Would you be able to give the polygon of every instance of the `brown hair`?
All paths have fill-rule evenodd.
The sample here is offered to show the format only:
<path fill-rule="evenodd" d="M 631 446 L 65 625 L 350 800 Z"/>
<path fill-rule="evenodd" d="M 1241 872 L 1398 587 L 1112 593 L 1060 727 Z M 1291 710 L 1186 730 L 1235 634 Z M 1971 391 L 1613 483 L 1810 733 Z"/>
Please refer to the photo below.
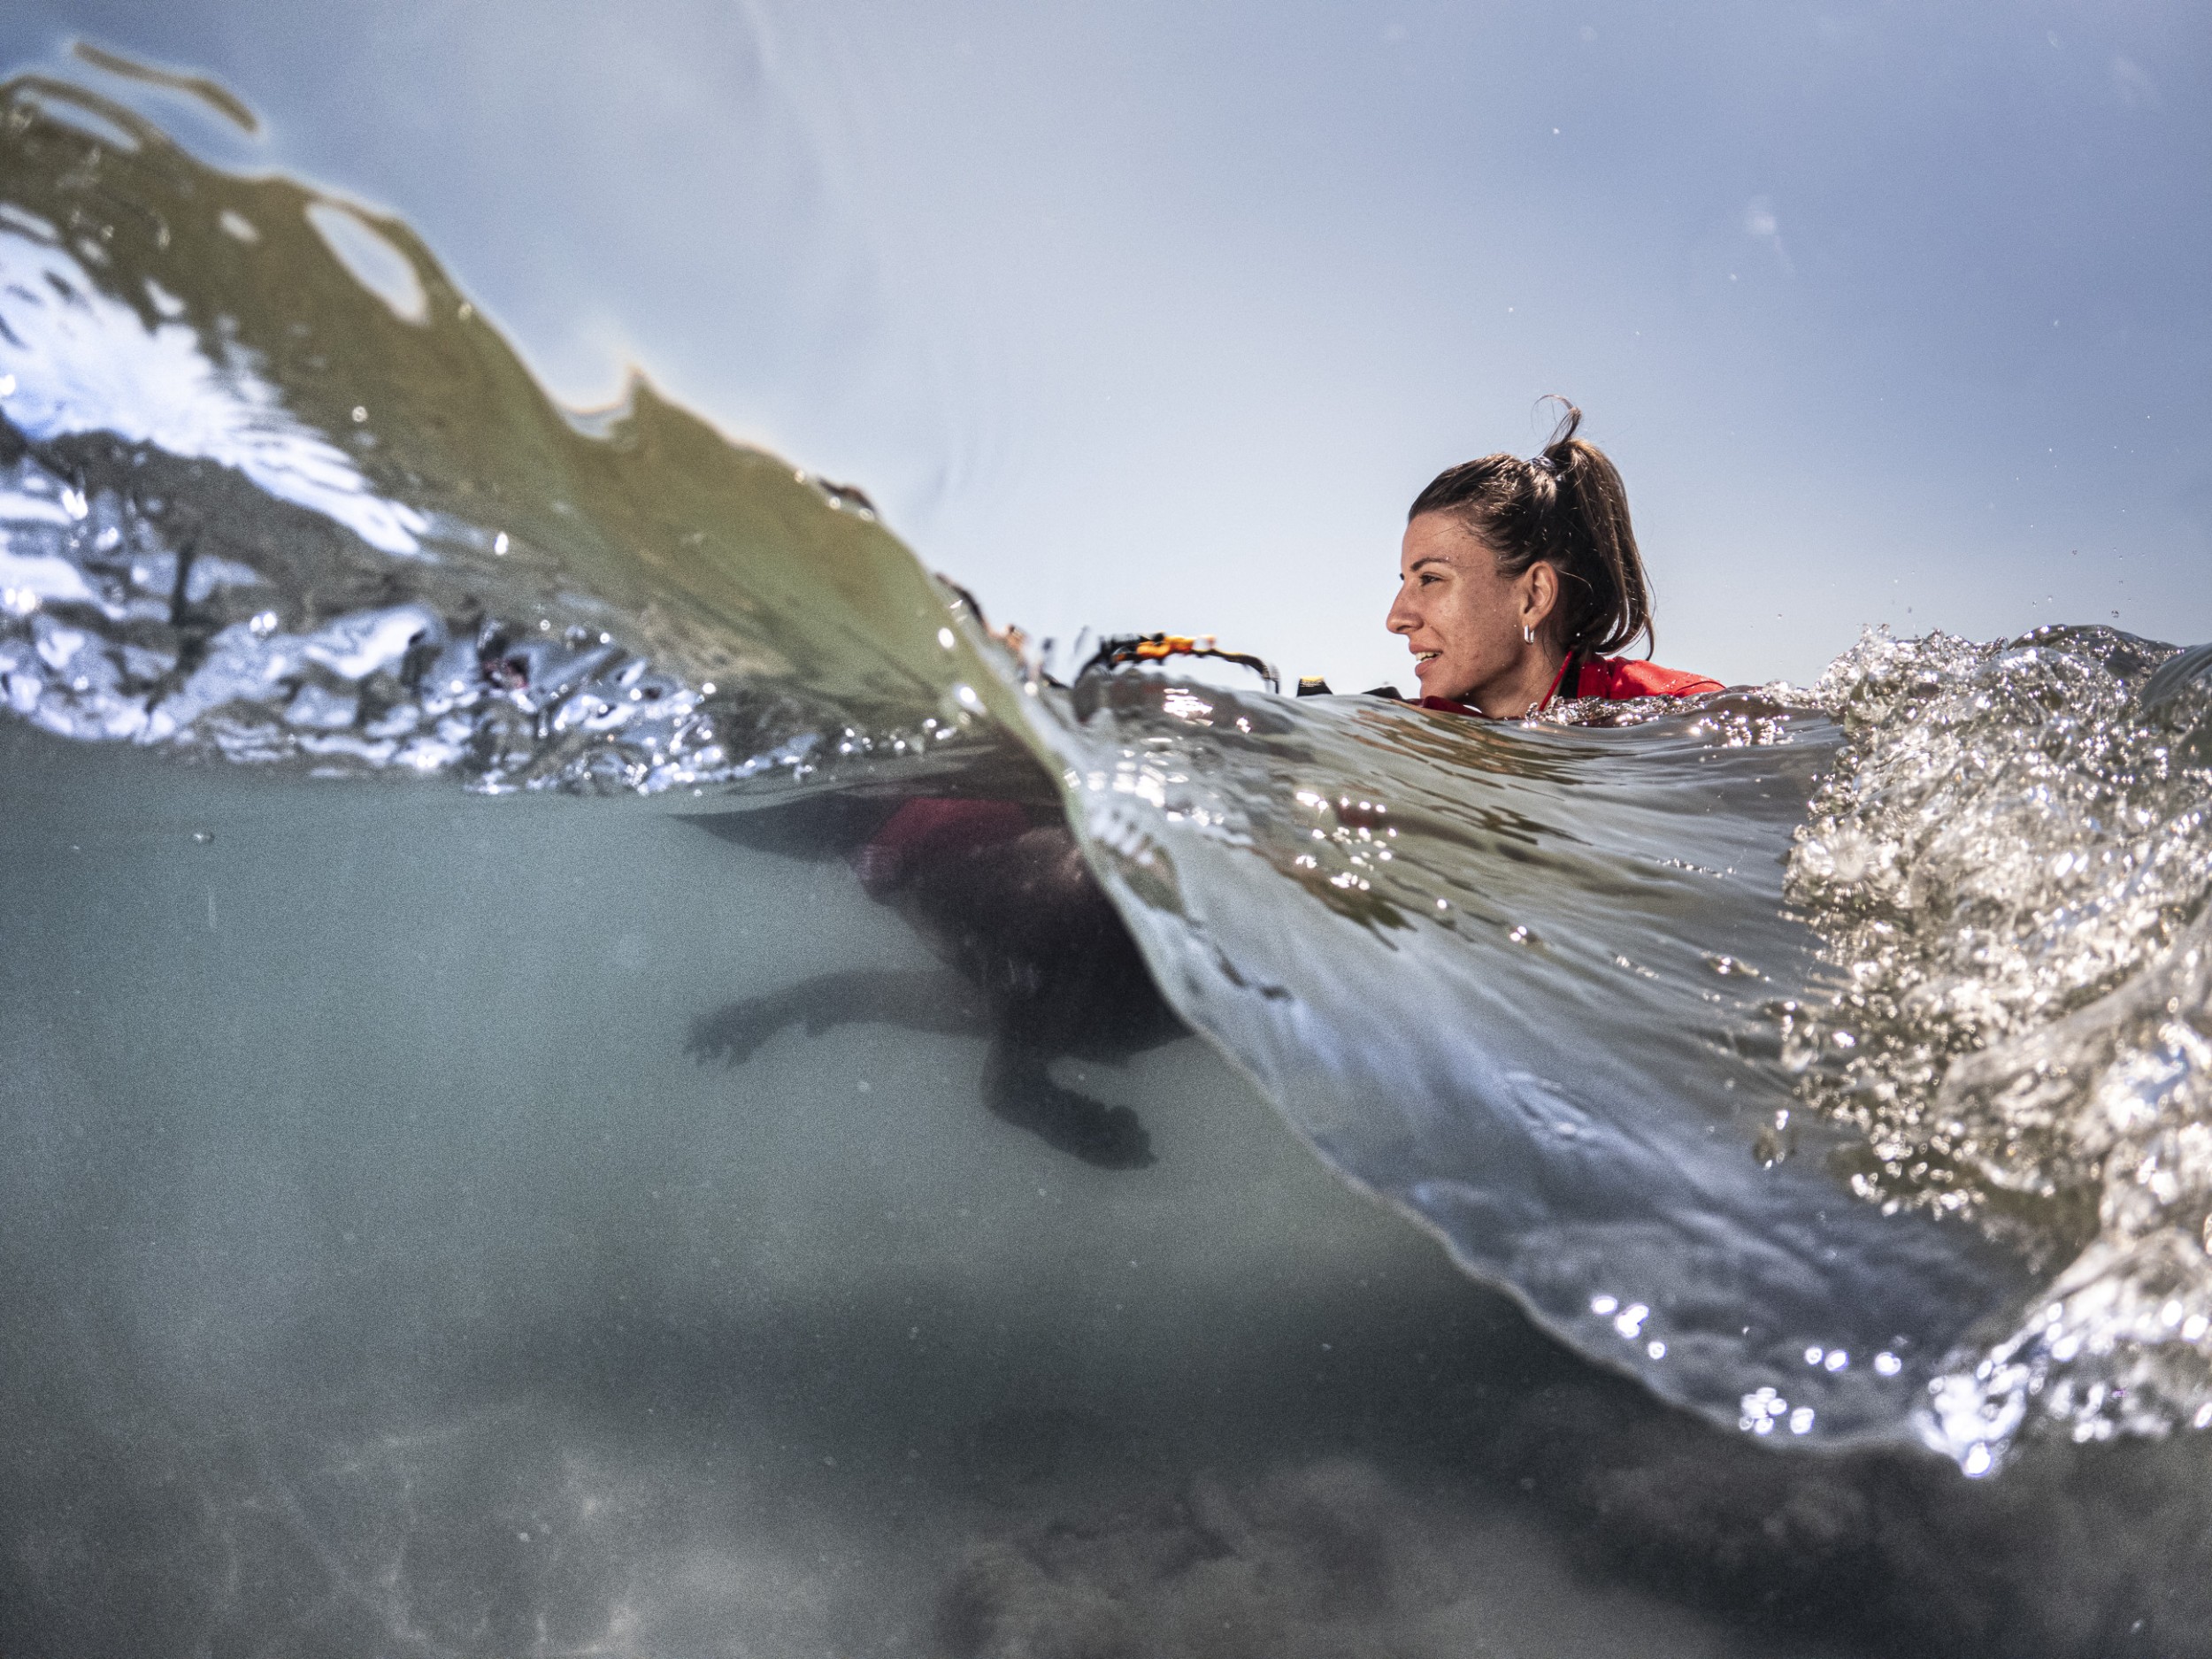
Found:
<path fill-rule="evenodd" d="M 1447 469 L 1421 492 L 1408 512 L 1409 522 L 1428 512 L 1448 512 L 1495 554 L 1501 572 L 1516 577 L 1538 562 L 1550 563 L 1562 579 L 1560 599 L 1554 614 L 1562 643 L 1570 650 L 1597 656 L 1616 653 L 1641 637 L 1655 646 L 1649 588 L 1632 531 L 1624 488 L 1617 469 L 1597 447 L 1576 436 L 1582 418 L 1580 409 L 1561 398 L 1567 410 L 1541 453 L 1530 460 L 1496 453 Z"/>

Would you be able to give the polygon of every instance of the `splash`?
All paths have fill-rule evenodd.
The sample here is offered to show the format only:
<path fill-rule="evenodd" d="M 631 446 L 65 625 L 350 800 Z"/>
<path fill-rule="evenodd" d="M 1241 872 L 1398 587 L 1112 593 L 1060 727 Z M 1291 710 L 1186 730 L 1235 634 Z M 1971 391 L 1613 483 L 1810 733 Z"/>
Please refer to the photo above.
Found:
<path fill-rule="evenodd" d="M 2061 1271 L 2012 1334 L 1935 1385 L 1929 1438 L 1978 1470 L 2032 1416 L 2082 1440 L 2212 1423 L 2212 1142 L 2204 1080 L 2212 1029 L 2206 899 L 2212 887 L 2211 687 L 2204 650 L 2181 654 L 2103 628 L 2050 628 L 2007 645 L 1870 640 L 1830 671 L 1825 689 L 1844 719 L 1846 741 L 1792 846 L 1787 894 L 1823 930 L 1846 988 L 1787 1016 L 1789 1059 L 1821 1110 L 1865 1133 L 1851 1183 L 1889 1214 L 1909 1208 L 1965 1213 Z"/>
<path fill-rule="evenodd" d="M 477 788 L 713 796 L 721 808 L 836 787 L 1055 796 L 1176 1010 L 1248 1074 L 1325 1165 L 1422 1228 L 1572 1345 L 1680 1403 L 1770 1444 L 1920 1437 L 1980 1473 L 2024 1434 L 2154 1433 L 2212 1418 L 2206 1260 L 2207 702 L 2205 659 L 2101 630 L 2049 631 L 2009 645 L 1870 640 L 1809 691 L 1779 687 L 1492 726 L 1363 699 L 1287 700 L 1147 675 L 1090 676 L 1064 689 L 1009 653 L 879 526 L 864 496 L 727 441 L 638 381 L 619 409 L 585 418 L 560 411 L 403 222 L 282 178 L 242 179 L 201 165 L 129 109 L 64 81 L 24 76 L 0 89 L 0 688 L 17 718 L 56 733 L 315 772 L 440 775 Z"/>
<path fill-rule="evenodd" d="M 1467 1270 L 1514 1290 L 1545 1325 L 1663 1394 L 1770 1439 L 1844 1440 L 1898 1432 L 1955 1346 L 2028 1286 L 2023 1262 L 1968 1224 L 1922 1211 L 1886 1215 L 1855 1198 L 1831 1165 L 1857 1137 L 1798 1106 L 1775 1010 L 1824 980 L 1819 939 L 1785 907 L 1780 856 L 1839 735 L 1819 708 L 1755 693 L 1632 711 L 1620 727 L 1484 725 L 1356 698 L 1292 703 L 1123 680 L 1042 708 L 1094 859 L 1184 1013 L 1242 1065 L 1329 1165 L 1434 1234 Z"/>
<path fill-rule="evenodd" d="M 49 729 L 338 771 L 454 772 L 483 787 L 661 790 L 777 771 L 810 778 L 844 757 L 938 751 L 975 730 L 982 671 L 941 626 L 944 598 L 855 492 L 824 483 L 763 452 L 733 446 L 639 382 L 620 408 L 583 419 L 559 411 L 403 224 L 281 178 L 241 179 L 199 165 L 135 112 L 71 83 L 25 75 L 0 88 L 8 186 L 0 211 L 0 504 L 9 547 L 0 568 L 0 679 L 17 713 Z"/>

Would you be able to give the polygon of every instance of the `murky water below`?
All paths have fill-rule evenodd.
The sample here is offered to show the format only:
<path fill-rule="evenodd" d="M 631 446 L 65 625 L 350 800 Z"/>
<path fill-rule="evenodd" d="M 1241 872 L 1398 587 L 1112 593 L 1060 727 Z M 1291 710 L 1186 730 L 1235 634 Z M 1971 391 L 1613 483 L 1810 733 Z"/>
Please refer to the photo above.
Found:
<path fill-rule="evenodd" d="M 10 1653 L 1661 1654 L 2203 1651 L 2205 1581 L 2185 1570 L 2208 1520 L 2201 1442 L 2037 1450 L 1993 1486 L 1914 1455 L 1778 1456 L 1689 1422 L 1559 1348 L 1409 1229 L 1334 1182 L 1248 1088 L 1194 1041 L 1069 1080 L 1143 1108 L 1160 1161 L 1136 1172 L 1088 1169 L 979 1109 L 978 1041 L 864 1025 L 780 1034 L 734 1070 L 697 1066 L 683 1040 L 701 1010 L 841 965 L 925 966 L 921 949 L 844 870 L 746 852 L 649 803 L 472 797 L 403 786 L 250 776 L 5 730 L 0 912 L 8 916 L 0 1156 L 6 1270 L 3 1645 Z"/>

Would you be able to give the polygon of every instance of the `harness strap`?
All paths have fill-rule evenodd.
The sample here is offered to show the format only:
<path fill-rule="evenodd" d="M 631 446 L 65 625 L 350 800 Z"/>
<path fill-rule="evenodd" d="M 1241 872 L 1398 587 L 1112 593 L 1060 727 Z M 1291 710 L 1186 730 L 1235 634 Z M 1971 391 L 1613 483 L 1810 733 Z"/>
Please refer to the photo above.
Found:
<path fill-rule="evenodd" d="M 1540 711 L 1548 709 L 1560 695 L 1568 680 L 1571 671 L 1577 672 L 1577 688 L 1571 695 L 1579 695 L 1578 654 L 1571 649 L 1566 654 L 1547 692 L 1535 707 Z"/>
<path fill-rule="evenodd" d="M 1099 668 L 1110 669 L 1128 663 L 1158 661 L 1181 655 L 1224 660 L 1258 672 L 1271 692 L 1279 691 L 1279 680 L 1272 666 L 1256 655 L 1217 649 L 1215 636 L 1184 636 L 1156 633 L 1144 635 L 1119 636 L 1104 640 L 1077 677 Z"/>

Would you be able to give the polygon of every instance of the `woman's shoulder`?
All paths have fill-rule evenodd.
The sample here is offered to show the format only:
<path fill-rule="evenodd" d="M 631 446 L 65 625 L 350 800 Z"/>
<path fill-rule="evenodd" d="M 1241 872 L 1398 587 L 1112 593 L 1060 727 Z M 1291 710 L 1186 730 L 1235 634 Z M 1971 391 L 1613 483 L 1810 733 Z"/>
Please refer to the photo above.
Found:
<path fill-rule="evenodd" d="M 1571 696 L 1621 701 L 1650 696 L 1689 696 L 1723 690 L 1720 681 L 1689 672 L 1667 668 L 1650 662 L 1614 657 L 1598 657 L 1581 661 Z"/>

